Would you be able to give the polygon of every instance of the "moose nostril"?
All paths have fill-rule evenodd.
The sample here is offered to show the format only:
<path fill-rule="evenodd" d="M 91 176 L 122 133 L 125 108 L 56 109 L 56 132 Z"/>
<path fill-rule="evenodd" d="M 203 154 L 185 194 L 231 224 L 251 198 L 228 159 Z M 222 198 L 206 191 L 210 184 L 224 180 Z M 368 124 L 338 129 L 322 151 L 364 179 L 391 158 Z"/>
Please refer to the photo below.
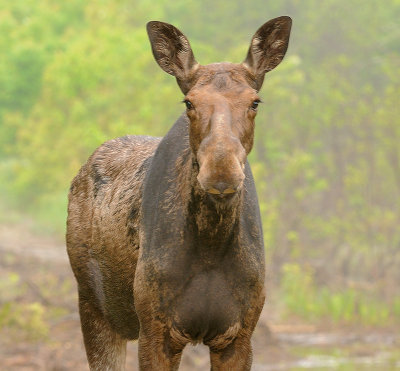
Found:
<path fill-rule="evenodd" d="M 236 191 L 236 189 L 224 182 L 218 182 L 213 186 L 209 188 L 207 192 L 213 194 L 228 194 L 235 193 Z"/>

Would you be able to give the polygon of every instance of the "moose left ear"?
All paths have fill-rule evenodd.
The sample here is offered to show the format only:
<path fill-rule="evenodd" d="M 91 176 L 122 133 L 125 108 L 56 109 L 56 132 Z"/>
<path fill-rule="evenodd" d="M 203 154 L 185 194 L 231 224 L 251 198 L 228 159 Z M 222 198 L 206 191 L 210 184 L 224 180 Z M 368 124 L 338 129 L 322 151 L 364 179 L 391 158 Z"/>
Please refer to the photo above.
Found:
<path fill-rule="evenodd" d="M 253 37 L 251 43 L 247 56 L 243 64 L 250 72 L 254 77 L 256 85 L 256 89 L 260 90 L 263 82 L 265 73 L 270 71 L 276 67 L 282 60 L 287 50 L 292 22 L 291 18 L 287 16 L 282 16 L 269 21 L 259 28 Z"/>

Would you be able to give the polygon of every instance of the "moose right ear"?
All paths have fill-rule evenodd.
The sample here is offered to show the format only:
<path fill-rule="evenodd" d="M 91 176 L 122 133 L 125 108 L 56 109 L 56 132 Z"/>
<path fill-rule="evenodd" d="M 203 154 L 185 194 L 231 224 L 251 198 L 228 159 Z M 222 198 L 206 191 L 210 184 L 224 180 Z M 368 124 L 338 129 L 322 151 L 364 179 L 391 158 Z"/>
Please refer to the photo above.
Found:
<path fill-rule="evenodd" d="M 193 84 L 193 76 L 199 65 L 195 59 L 189 42 L 185 35 L 175 27 L 167 23 L 156 21 L 147 22 L 147 30 L 151 45 L 153 54 L 155 59 L 161 68 L 166 72 L 176 77 L 179 86 L 184 94 L 187 94 Z"/>

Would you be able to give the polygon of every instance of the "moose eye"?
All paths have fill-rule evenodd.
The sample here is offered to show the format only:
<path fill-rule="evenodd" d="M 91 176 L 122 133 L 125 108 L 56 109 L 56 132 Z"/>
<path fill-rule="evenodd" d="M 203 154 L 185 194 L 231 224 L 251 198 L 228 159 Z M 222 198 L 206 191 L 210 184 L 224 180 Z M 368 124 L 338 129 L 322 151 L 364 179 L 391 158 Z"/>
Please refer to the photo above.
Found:
<path fill-rule="evenodd" d="M 251 105 L 251 109 L 255 111 L 256 111 L 260 102 L 260 100 L 254 100 Z"/>
<path fill-rule="evenodd" d="M 194 108 L 192 103 L 188 100 L 184 100 L 183 102 L 185 103 L 187 110 L 190 110 Z"/>

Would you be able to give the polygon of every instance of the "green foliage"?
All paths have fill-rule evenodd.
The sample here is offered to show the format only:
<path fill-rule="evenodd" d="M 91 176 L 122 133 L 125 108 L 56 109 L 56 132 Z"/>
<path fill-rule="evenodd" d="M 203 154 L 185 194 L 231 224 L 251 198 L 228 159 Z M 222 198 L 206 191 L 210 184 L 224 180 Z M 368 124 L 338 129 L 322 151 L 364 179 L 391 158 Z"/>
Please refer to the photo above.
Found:
<path fill-rule="evenodd" d="M 400 89 L 399 1 L 393 0 L 380 4 L 358 0 L 300 1 L 296 0 L 239 2 L 178 0 L 173 2 L 141 0 L 90 1 L 72 0 L 66 2 L 28 0 L 13 2 L 0 0 L 0 191 L 5 204 L 2 219 L 9 217 L 9 208 L 18 208 L 30 213 L 47 231 L 64 232 L 67 192 L 71 179 L 97 146 L 108 139 L 127 134 L 164 135 L 183 109 L 179 104 L 182 96 L 173 78 L 162 72 L 153 60 L 144 24 L 152 18 L 174 23 L 188 35 L 198 61 L 203 64 L 224 60 L 239 62 L 245 58 L 250 38 L 258 27 L 272 17 L 288 13 L 294 20 L 291 42 L 286 58 L 277 69 L 267 74 L 262 92 L 263 101 L 258 114 L 254 149 L 250 156 L 259 195 L 270 273 L 278 285 L 289 274 L 281 269 L 289 261 L 314 271 L 311 287 L 298 291 L 322 298 L 334 318 L 344 319 L 354 311 L 350 305 L 363 302 L 348 282 L 371 282 L 377 302 L 390 302 L 393 292 L 400 281 L 400 146 L 400 106 L 397 101 Z M 359 309 L 360 316 L 384 320 L 387 316 L 379 307 Z M 305 299 L 305 310 L 316 312 Z M 325 294 L 325 282 L 335 282 Z"/>
<path fill-rule="evenodd" d="M 0 273 L 0 333 L 4 341 L 26 340 L 32 342 L 49 341 L 51 328 L 71 312 L 71 303 L 76 303 L 76 289 L 71 277 L 66 279 L 44 266 L 39 266 L 32 270 L 32 262 L 21 261 L 21 257 L 9 253 L 3 256 L 2 269 Z M 20 269 L 22 264 L 26 271 Z M 22 273 L 15 273 L 18 269 Z"/>
<path fill-rule="evenodd" d="M 44 319 L 45 309 L 42 304 L 35 302 L 27 304 L 23 304 L 8 302 L 0 306 L 0 330 L 4 331 L 6 327 L 9 333 L 14 333 L 18 332 L 19 338 L 21 338 L 21 332 L 23 337 L 32 341 L 42 340 L 47 338 L 49 329 Z"/>
<path fill-rule="evenodd" d="M 20 285 L 20 278 L 18 274 L 12 272 L 5 276 L 0 277 L 0 296 L 2 300 L 0 303 L 0 331 L 7 333 L 12 336 L 17 334 L 19 338 L 23 337 L 32 341 L 47 339 L 49 328 L 45 320 L 45 308 L 41 303 L 37 302 L 22 303 L 12 300 L 20 295 L 27 290 Z"/>
<path fill-rule="evenodd" d="M 398 313 L 400 296 L 395 297 L 389 305 L 376 299 L 376 294 L 358 289 L 345 287 L 341 290 L 336 289 L 332 290 L 325 286 L 317 286 L 315 280 L 315 274 L 311 268 L 306 268 L 294 263 L 286 263 L 283 267 L 282 283 L 281 287 L 282 297 L 284 301 L 287 314 L 295 314 L 307 320 L 318 321 L 329 319 L 335 323 L 361 323 L 365 325 L 385 325 L 394 321 L 398 323 L 399 319 Z"/>

